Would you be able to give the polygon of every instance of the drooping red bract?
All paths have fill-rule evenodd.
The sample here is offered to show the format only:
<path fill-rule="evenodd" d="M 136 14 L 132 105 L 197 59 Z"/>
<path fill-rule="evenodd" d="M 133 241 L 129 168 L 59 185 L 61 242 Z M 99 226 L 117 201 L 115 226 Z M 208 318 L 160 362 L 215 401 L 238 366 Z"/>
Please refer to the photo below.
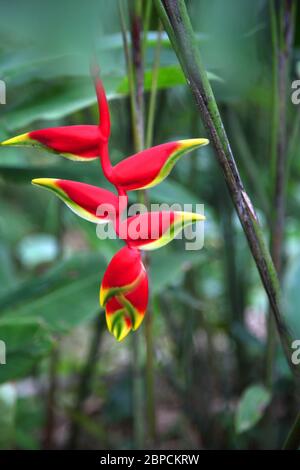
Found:
<path fill-rule="evenodd" d="M 189 139 L 162 144 L 142 151 L 123 160 L 113 167 L 113 183 L 120 186 L 126 191 L 149 188 L 158 184 L 166 178 L 179 158 L 184 154 L 196 148 L 208 143 L 208 139 Z"/>
<path fill-rule="evenodd" d="M 107 143 L 110 135 L 110 115 L 106 95 L 101 81 L 95 69 L 94 74 L 94 81 L 98 104 L 99 114 L 99 125 L 78 125 L 57 127 L 35 130 L 22 134 L 1 142 L 1 145 L 22 146 L 35 146 L 44 148 L 52 152 L 62 155 L 68 159 L 81 161 L 90 161 L 100 156 L 105 152 Z"/>
<path fill-rule="evenodd" d="M 177 142 L 172 142 L 157 146 L 157 147 L 150 148 L 123 160 L 115 166 L 113 171 L 114 177 L 114 181 L 126 190 L 133 190 L 139 188 L 143 188 L 152 183 L 158 175 L 161 169 L 172 152 L 176 151 L 179 146 Z"/>
<path fill-rule="evenodd" d="M 80 159 L 80 156 L 83 160 L 88 159 L 95 159 L 99 154 L 99 142 L 101 142 L 101 136 L 99 127 L 95 125 L 77 125 L 75 126 L 69 126 L 53 128 L 48 128 L 29 132 L 28 136 L 30 140 L 38 142 L 44 146 L 71 159 Z"/>
<path fill-rule="evenodd" d="M 128 245 L 140 250 L 152 250 L 157 249 L 165 245 L 174 239 L 175 236 L 186 227 L 195 222 L 203 221 L 206 218 L 201 214 L 189 212 L 177 211 L 163 211 L 159 212 L 153 211 L 155 212 L 147 212 L 130 217 L 121 223 L 119 229 L 119 236 L 125 240 Z"/>
<path fill-rule="evenodd" d="M 81 217 L 95 223 L 105 223 L 109 221 L 115 222 L 119 214 L 119 198 L 113 193 L 105 189 L 87 184 L 68 180 L 45 178 L 41 178 L 32 180 L 33 184 L 43 187 L 53 192 L 64 201 L 71 210 Z"/>

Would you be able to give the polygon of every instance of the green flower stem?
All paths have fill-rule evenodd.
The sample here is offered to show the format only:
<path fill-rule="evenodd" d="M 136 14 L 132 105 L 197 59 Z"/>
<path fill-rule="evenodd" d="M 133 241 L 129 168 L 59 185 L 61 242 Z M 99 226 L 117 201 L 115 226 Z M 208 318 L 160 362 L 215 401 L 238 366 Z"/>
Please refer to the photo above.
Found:
<path fill-rule="evenodd" d="M 156 441 L 156 422 L 155 399 L 154 389 L 155 385 L 154 374 L 154 355 L 153 320 L 153 309 L 149 307 L 145 320 L 146 357 L 146 369 L 147 411 L 147 420 L 149 437 L 152 444 Z M 160 56 L 162 33 L 162 24 L 159 23 L 156 48 L 152 72 L 152 79 L 149 103 L 146 136 L 146 148 L 153 146 L 153 136 L 157 90 L 158 76 L 160 60 Z M 147 202 L 147 195 L 145 191 L 143 191 L 144 200 Z M 149 266 L 149 260 L 147 257 L 146 262 Z"/>
<path fill-rule="evenodd" d="M 143 64 L 142 27 L 142 5 L 141 0 L 135 0 L 133 10 L 131 16 L 132 61 L 133 73 L 135 84 L 135 89 L 134 100 L 136 104 L 136 110 L 135 121 L 132 122 L 134 133 L 138 138 L 135 144 L 135 152 L 139 152 L 143 150 L 144 146 L 144 72 Z M 136 447 L 140 449 L 144 448 L 145 436 L 144 394 L 143 386 L 144 380 L 143 374 L 144 364 L 142 338 L 140 334 L 134 334 L 132 338 L 134 350 L 134 361 L 133 365 L 134 371 L 134 406 L 137 406 L 134 423 L 134 432 Z M 145 195 L 142 191 L 140 195 L 140 203 L 144 200 Z"/>
<path fill-rule="evenodd" d="M 146 52 L 147 46 L 147 35 L 149 30 L 153 4 L 152 0 L 148 0 L 146 3 L 144 18 L 143 25 L 143 57 L 144 57 Z"/>
<path fill-rule="evenodd" d="M 132 357 L 133 379 L 133 435 L 134 445 L 136 449 L 142 449 L 144 444 L 144 422 L 143 399 L 143 391 L 141 341 L 139 334 L 132 335 Z M 127 30 L 125 17 L 125 13 L 123 7 L 124 2 L 119 0 L 119 10 L 124 52 L 129 85 L 130 106 L 134 147 L 136 152 L 140 151 L 143 147 L 143 142 L 144 138 L 140 131 L 141 131 L 141 127 L 138 121 L 139 117 L 137 95 L 137 86 L 135 78 L 135 72 L 133 56 L 129 47 L 127 36 Z"/>
<path fill-rule="evenodd" d="M 130 51 L 127 39 L 127 30 L 125 22 L 125 15 L 123 9 L 123 1 L 119 1 L 121 25 L 125 57 L 128 75 L 132 126 L 134 146 L 134 152 L 140 152 L 144 147 L 144 89 L 143 52 L 141 37 L 142 24 L 142 20 L 141 16 L 142 8 L 141 0 L 134 1 L 134 8 L 130 10 L 132 49 Z M 136 449 L 140 449 L 144 448 L 144 404 L 143 381 L 142 371 L 143 367 L 143 355 L 141 339 L 139 333 L 132 335 L 132 356 L 133 378 L 133 429 L 134 445 Z"/>
<path fill-rule="evenodd" d="M 158 31 L 157 42 L 154 59 L 152 73 L 152 79 L 150 95 L 148 115 L 147 123 L 146 140 L 146 148 L 152 147 L 153 143 L 153 134 L 155 113 L 155 109 L 157 93 L 158 75 L 159 71 L 160 57 L 161 48 L 162 32 L 162 25 L 160 21 Z"/>
<path fill-rule="evenodd" d="M 203 66 L 192 26 L 183 0 L 154 0 L 160 17 L 164 25 L 181 65 L 193 94 L 217 157 L 218 162 L 223 172 L 226 184 L 248 241 L 249 246 L 271 305 L 277 328 L 288 363 L 295 374 L 299 372 L 299 367 L 291 362 L 292 351 L 291 346 L 291 338 L 285 323 L 281 309 L 280 300 L 280 289 L 277 274 L 269 251 L 264 240 L 262 230 L 251 202 L 245 191 L 234 157 L 219 111 L 212 89 Z"/>
<path fill-rule="evenodd" d="M 134 72 L 132 59 L 128 42 L 127 37 L 127 31 L 123 1 L 119 0 L 119 13 L 121 26 L 121 30 L 123 42 L 123 46 L 127 71 L 129 88 L 130 105 L 131 111 L 132 123 L 133 123 L 132 127 L 134 144 L 135 148 L 141 148 L 142 145 L 140 141 L 140 137 L 138 132 L 138 128 L 136 124 L 137 120 L 137 113 L 135 97 L 136 96 L 134 76 Z"/>
<path fill-rule="evenodd" d="M 139 137 L 138 141 L 139 145 L 134 148 L 137 153 L 145 148 L 145 135 L 144 131 L 145 127 L 144 88 L 144 70 L 143 61 L 146 50 L 144 49 L 145 43 L 142 42 L 142 23 L 141 19 L 142 9 L 142 5 L 141 0 L 136 0 L 134 14 L 132 17 L 132 25 L 131 30 L 132 44 L 133 69 L 135 74 L 136 92 L 135 100 L 136 102 L 136 126 Z M 155 409 L 154 386 L 153 335 L 152 312 L 149 307 L 145 319 L 146 365 L 146 401 L 147 423 L 149 442 L 153 443 L 156 438 L 156 424 Z M 151 111 L 150 120 L 155 119 L 154 118 L 157 83 L 152 83 L 150 102 L 152 107 Z M 147 192 L 144 190 L 139 192 L 139 202 L 148 205 Z M 149 266 L 149 258 L 144 254 L 144 263 L 147 269 Z M 153 123 L 150 122 L 150 132 L 153 128 Z M 157 60 L 155 67 L 158 68 L 159 64 Z M 140 362 L 140 370 L 144 364 Z M 136 342 L 142 339 L 137 337 Z M 151 14 L 146 11 L 146 16 Z M 150 146 L 148 141 L 147 146 Z"/>

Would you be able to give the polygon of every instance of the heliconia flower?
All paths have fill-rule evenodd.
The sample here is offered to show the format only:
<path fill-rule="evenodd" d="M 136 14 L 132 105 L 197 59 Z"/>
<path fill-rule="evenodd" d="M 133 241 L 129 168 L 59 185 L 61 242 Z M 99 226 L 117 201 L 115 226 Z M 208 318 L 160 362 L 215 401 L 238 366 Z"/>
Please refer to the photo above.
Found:
<path fill-rule="evenodd" d="M 189 152 L 201 146 L 207 145 L 209 143 L 208 139 L 203 138 L 191 139 L 183 140 L 162 144 L 142 151 L 123 160 L 112 168 L 112 182 L 121 187 L 126 191 L 150 188 L 158 184 L 168 176 L 178 159 L 184 154 Z"/>
<path fill-rule="evenodd" d="M 98 224 L 113 221 L 118 217 L 119 205 L 119 198 L 113 193 L 105 189 L 83 183 L 60 179 L 42 178 L 32 180 L 33 184 L 42 187 L 51 191 L 64 201 L 67 206 L 75 213 L 81 217 L 87 220 Z M 102 210 L 98 210 L 100 206 Z"/>
<path fill-rule="evenodd" d="M 110 118 L 108 104 L 101 80 L 96 74 L 94 80 L 98 104 L 100 121 L 99 125 L 78 125 L 48 128 L 28 132 L 9 139 L 2 142 L 1 145 L 16 146 L 30 146 L 43 148 L 53 153 L 59 154 L 71 160 L 86 161 L 90 161 L 99 157 L 105 146 L 106 148 L 110 133 Z"/>
<path fill-rule="evenodd" d="M 41 178 L 32 180 L 33 184 L 46 188 L 56 194 L 71 210 L 84 219 L 96 223 L 112 222 L 117 235 L 126 242 L 126 246 L 116 253 L 110 262 L 103 278 L 100 290 L 100 303 L 105 309 L 108 329 L 118 341 L 123 340 L 131 330 L 136 330 L 142 323 L 148 305 L 148 277 L 142 261 L 140 250 L 154 250 L 167 244 L 182 230 L 188 225 L 206 219 L 203 215 L 190 212 L 174 211 L 148 212 L 130 217 L 126 220 L 121 220 L 121 216 L 128 203 L 127 191 L 150 188 L 162 182 L 169 174 L 180 156 L 208 143 L 208 139 L 200 138 L 170 142 L 147 149 L 125 159 L 113 167 L 110 162 L 108 143 L 110 135 L 110 116 L 108 104 L 103 86 L 98 71 L 95 67 L 92 72 L 96 91 L 99 111 L 99 125 L 81 125 L 50 128 L 32 131 L 4 141 L 0 145 L 24 145 L 40 147 L 73 160 L 90 161 L 100 157 L 103 173 L 107 180 L 115 186 L 118 196 L 110 191 L 83 183 L 61 179 Z"/>
<path fill-rule="evenodd" d="M 128 246 L 141 250 L 154 250 L 162 247 L 174 239 L 176 235 L 186 227 L 194 223 L 195 222 L 204 221 L 205 217 L 201 214 L 191 212 L 177 211 L 163 211 L 159 212 L 147 212 L 133 216 L 120 223 L 118 235 L 125 240 Z"/>
<path fill-rule="evenodd" d="M 146 271 L 141 258 L 141 254 L 136 250 L 125 246 L 118 252 L 113 257 L 104 275 L 100 290 L 100 304 L 105 308 L 107 325 L 109 330 L 115 337 L 119 341 L 123 340 L 131 330 L 136 330 L 142 323 L 148 303 L 148 279 Z"/>

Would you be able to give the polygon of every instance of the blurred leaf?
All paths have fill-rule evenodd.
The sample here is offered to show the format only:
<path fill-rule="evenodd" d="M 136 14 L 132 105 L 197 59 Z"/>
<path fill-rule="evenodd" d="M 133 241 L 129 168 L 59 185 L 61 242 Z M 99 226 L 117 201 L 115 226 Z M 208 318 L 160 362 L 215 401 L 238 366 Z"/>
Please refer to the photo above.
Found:
<path fill-rule="evenodd" d="M 39 448 L 39 440 L 40 442 L 39 430 L 43 424 L 44 419 L 43 415 L 44 409 L 42 401 L 37 401 L 35 396 L 31 397 L 19 398 L 17 402 L 16 417 L 15 442 L 16 446 L 21 449 L 32 449 L 34 450 Z"/>
<path fill-rule="evenodd" d="M 197 201 L 197 197 L 190 189 L 185 187 L 184 185 L 173 180 L 169 176 L 169 179 L 165 180 L 160 184 L 148 192 L 150 199 L 155 201 L 159 203 L 164 203 L 171 204 L 175 203 L 182 204 L 193 204 Z"/>
<path fill-rule="evenodd" d="M 97 161 L 86 164 L 67 162 L 55 164 L 49 160 L 49 155 L 44 154 L 40 154 L 39 157 L 44 164 L 38 165 L 30 164 L 25 164 L 22 160 L 22 149 L 19 149 L 19 153 L 20 165 L 16 166 L 0 165 L 0 176 L 7 182 L 31 184 L 31 179 L 38 177 L 55 177 L 55 178 L 79 180 L 91 184 L 96 184 L 102 187 L 112 188 L 102 175 L 101 168 Z M 58 162 L 63 157 L 57 156 L 52 157 Z"/>
<path fill-rule="evenodd" d="M 42 357 L 49 352 L 52 346 L 52 340 L 46 327 L 41 320 L 32 317 L 22 318 L 15 316 L 9 317 L 4 317 L 0 318 L 0 334 L 1 340 L 6 344 L 6 364 L 0 366 L 0 383 L 15 379 L 23 376 L 30 372 L 35 363 Z"/>
<path fill-rule="evenodd" d="M 165 66 L 162 66 L 159 68 L 157 80 L 157 89 L 165 89 L 177 86 L 186 84 L 186 79 L 184 74 L 181 69 L 180 65 L 169 65 Z M 152 84 L 152 70 L 147 70 L 144 75 L 144 87 L 146 91 L 150 91 Z M 129 90 L 128 77 L 125 77 L 122 82 L 117 91 L 122 94 L 128 94 Z M 216 75 L 210 72 L 206 72 L 209 79 L 210 80 L 218 81 L 222 82 L 222 79 Z"/>
<path fill-rule="evenodd" d="M 16 404 L 17 400 L 17 396 L 16 391 L 14 385 L 10 384 L 0 385 L 0 449 L 7 449 L 11 448 L 13 442 L 15 429 Z"/>
<path fill-rule="evenodd" d="M 5 128 L 10 131 L 26 127 L 38 120 L 58 120 L 83 109 L 96 104 L 96 97 L 92 82 L 89 77 L 65 77 L 64 80 L 57 80 L 43 84 L 42 82 L 36 86 L 37 92 L 29 99 L 24 100 L 4 115 L 2 121 Z M 186 81 L 179 65 L 172 65 L 160 68 L 158 78 L 158 89 L 165 89 L 180 85 L 184 85 Z M 102 75 L 108 99 L 109 100 L 128 95 L 129 91 L 128 78 L 110 74 L 109 77 Z M 145 91 L 151 90 L 152 76 L 152 70 L 145 72 Z M 208 72 L 208 77 L 212 80 L 222 81 L 215 75 Z"/>
<path fill-rule="evenodd" d="M 235 428 L 237 433 L 241 433 L 247 431 L 256 425 L 256 424 L 262 417 L 264 413 L 266 408 L 271 400 L 271 395 L 269 391 L 263 386 L 259 385 L 253 385 L 246 389 L 241 398 L 236 412 L 235 419 Z"/>
<path fill-rule="evenodd" d="M 14 269 L 12 261 L 8 247 L 7 247 L 2 243 L 0 243 L 0 281 L 1 279 L 0 288 L 0 294 L 5 291 L 13 285 L 14 281 Z"/>
<path fill-rule="evenodd" d="M 89 106 L 95 103 L 95 94 L 93 86 L 90 79 L 82 78 L 68 78 L 56 83 L 48 83 L 38 92 L 30 102 L 26 100 L 21 104 L 12 110 L 3 117 L 3 125 L 11 131 L 28 126 L 33 122 L 39 120 L 55 120 L 60 119 Z M 111 90 L 113 89 L 114 79 L 110 78 L 110 87 L 107 89 L 108 97 L 111 98 Z"/>
<path fill-rule="evenodd" d="M 44 274 L 35 279 L 19 284 L 0 297 L 0 308 L 2 312 L 3 318 L 18 316 L 24 317 L 28 316 L 35 317 L 44 320 L 53 332 L 64 332 L 94 317 L 100 309 L 99 304 L 99 287 L 106 265 L 102 257 L 94 253 L 82 254 L 61 262 Z"/>
<path fill-rule="evenodd" d="M 0 201 L 0 229 L 1 237 L 9 246 L 19 241 L 23 236 L 28 234 L 33 228 L 33 223 L 26 213 L 23 212 L 20 207 L 19 207 L 10 200 L 2 198 L 4 199 Z"/>
<path fill-rule="evenodd" d="M 286 318 L 291 331 L 294 338 L 300 338 L 300 319 L 299 315 L 300 303 L 300 291 L 299 287 L 300 279 L 300 264 L 299 259 L 296 258 L 295 261 L 288 265 L 284 282 L 285 289 L 284 290 L 284 302 L 286 306 Z M 297 244 L 300 242 L 297 236 Z"/>
<path fill-rule="evenodd" d="M 154 293 L 160 293 L 168 286 L 175 285 L 181 282 L 187 270 L 191 269 L 192 266 L 202 262 L 201 252 L 189 251 L 183 251 L 168 250 L 164 248 L 150 254 L 150 275 L 152 283 L 152 288 Z"/>

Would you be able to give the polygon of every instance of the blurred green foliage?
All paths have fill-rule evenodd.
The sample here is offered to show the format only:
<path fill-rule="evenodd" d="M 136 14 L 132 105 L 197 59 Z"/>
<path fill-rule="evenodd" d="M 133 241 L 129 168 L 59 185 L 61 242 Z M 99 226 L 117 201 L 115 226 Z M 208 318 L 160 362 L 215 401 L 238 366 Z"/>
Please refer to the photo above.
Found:
<path fill-rule="evenodd" d="M 79 447 L 129 448 L 134 446 L 131 435 L 134 406 L 132 402 L 132 352 L 130 338 L 119 345 L 102 329 L 95 341 L 95 318 L 104 319 L 98 303 L 99 284 L 108 261 L 121 244 L 97 239 L 94 226 L 77 218 L 48 194 L 30 186 L 30 179 L 38 177 L 54 177 L 78 180 L 107 187 L 98 162 L 76 164 L 38 150 L 0 148 L 0 337 L 7 345 L 6 364 L 0 366 L 0 448 L 41 448 L 47 425 L 47 390 L 55 378 L 57 427 L 64 428 L 52 445 L 59 447 L 68 447 L 68 429 L 76 423 L 80 431 Z M 279 348 L 276 357 L 273 395 L 260 386 L 264 373 L 266 300 L 243 234 L 235 215 L 212 151 L 209 147 L 183 158 L 166 181 L 148 193 L 151 202 L 205 203 L 205 247 L 199 252 L 186 252 L 181 240 L 150 255 L 150 268 L 154 330 L 155 391 L 158 438 L 155 444 L 158 448 L 261 448 L 278 446 L 286 432 L 297 407 L 292 378 Z M 94 92 L 89 73 L 89 62 L 92 55 L 97 58 L 110 102 L 112 117 L 111 155 L 114 163 L 133 152 L 129 114 L 128 88 L 117 2 L 104 0 L 45 2 L 12 0 L 1 4 L 0 29 L 0 78 L 7 83 L 7 105 L 0 107 L 0 139 L 41 127 L 97 122 L 97 111 Z M 188 5 L 204 58 L 246 188 L 255 204 L 267 236 L 269 236 L 271 97 L 272 66 L 268 2 L 264 0 L 189 0 Z M 205 135 L 185 80 L 167 38 L 163 36 L 153 143 Z M 300 232 L 299 210 L 300 137 L 293 134 L 299 109 L 289 102 L 288 113 L 290 170 L 287 188 L 284 300 L 289 324 L 296 336 L 300 334 L 299 244 Z M 145 67 L 145 101 L 148 105 L 156 41 L 157 17 L 153 8 L 146 44 Z M 290 77 L 295 77 L 299 55 L 299 33 L 297 29 Z M 24 248 L 29 239 L 35 247 L 34 262 L 24 263 Z M 50 236 L 61 253 L 45 258 Z M 86 389 L 78 402 L 78 384 L 86 379 Z M 264 414 L 268 403 L 274 407 L 271 422 Z M 281 426 L 275 433 L 273 423 L 280 418 Z M 144 336 L 143 328 L 135 334 Z"/>

